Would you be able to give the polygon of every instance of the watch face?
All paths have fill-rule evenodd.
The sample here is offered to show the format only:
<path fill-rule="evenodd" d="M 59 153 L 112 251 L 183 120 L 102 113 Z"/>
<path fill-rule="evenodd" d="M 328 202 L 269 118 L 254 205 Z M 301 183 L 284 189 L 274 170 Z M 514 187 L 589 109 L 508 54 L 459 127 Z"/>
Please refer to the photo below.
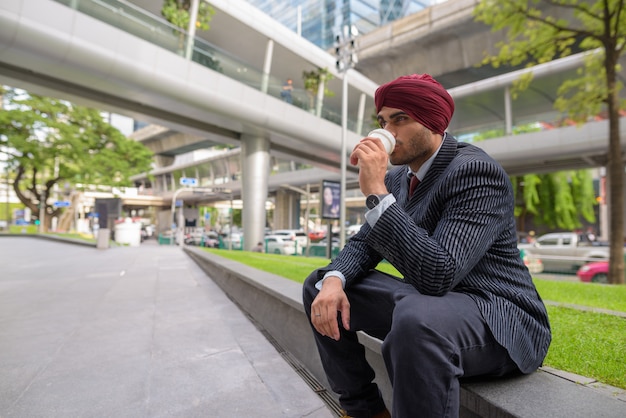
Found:
<path fill-rule="evenodd" d="M 377 195 L 368 195 L 366 199 L 366 205 L 368 209 L 372 209 L 377 206 L 380 202 L 380 201 Z"/>

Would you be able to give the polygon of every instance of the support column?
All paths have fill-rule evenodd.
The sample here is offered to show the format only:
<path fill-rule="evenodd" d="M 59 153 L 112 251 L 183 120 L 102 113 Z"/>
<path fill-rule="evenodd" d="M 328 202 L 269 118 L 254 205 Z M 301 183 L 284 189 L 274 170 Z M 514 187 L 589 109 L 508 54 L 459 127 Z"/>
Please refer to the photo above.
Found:
<path fill-rule="evenodd" d="M 512 108 L 511 99 L 510 86 L 506 86 L 504 90 L 504 97 L 505 119 L 505 135 L 512 135 L 512 124 L 513 126 L 512 117 Z"/>
<path fill-rule="evenodd" d="M 242 217 L 244 240 L 244 250 L 250 250 L 259 242 L 263 241 L 266 218 L 266 204 L 268 193 L 268 181 L 270 169 L 270 157 L 269 153 L 270 142 L 267 138 L 245 135 L 242 139 L 242 196 L 243 206 Z"/>
<path fill-rule="evenodd" d="M 185 57 L 189 60 L 191 60 L 193 53 L 193 49 L 195 41 L 196 23 L 198 14 L 199 6 L 199 0 L 192 0 L 191 4 L 191 8 L 189 13 L 190 17 L 188 28 Z"/>
<path fill-rule="evenodd" d="M 301 229 L 300 221 L 301 207 L 300 203 L 301 199 L 301 194 L 285 188 L 281 188 L 276 191 L 273 225 L 273 229 Z"/>
<path fill-rule="evenodd" d="M 264 94 L 268 92 L 269 82 L 269 77 L 270 75 L 273 56 L 274 41 L 271 39 L 269 39 L 266 46 L 266 50 L 264 62 L 262 80 L 261 90 Z"/>
<path fill-rule="evenodd" d="M 317 117 L 321 117 L 324 98 L 325 88 L 325 77 L 320 77 L 318 88 L 316 104 L 315 105 L 315 114 Z"/>
<path fill-rule="evenodd" d="M 357 123 L 356 132 L 360 135 L 366 135 L 363 131 L 364 117 L 365 109 L 366 97 L 365 93 L 361 93 L 359 100 L 357 119 Z"/>

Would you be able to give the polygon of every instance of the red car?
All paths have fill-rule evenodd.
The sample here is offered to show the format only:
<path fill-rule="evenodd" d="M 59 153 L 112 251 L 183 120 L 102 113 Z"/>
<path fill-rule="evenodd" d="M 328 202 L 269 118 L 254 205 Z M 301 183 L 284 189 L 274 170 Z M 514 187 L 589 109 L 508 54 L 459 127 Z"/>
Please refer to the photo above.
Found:
<path fill-rule="evenodd" d="M 580 280 L 584 282 L 604 283 L 608 283 L 608 277 L 609 261 L 599 261 L 597 262 L 591 262 L 584 265 L 577 270 L 577 275 Z"/>
<path fill-rule="evenodd" d="M 312 230 L 311 232 L 310 230 L 308 235 L 310 240 L 314 242 L 316 242 L 322 239 L 326 236 L 326 231 L 320 230 Z"/>

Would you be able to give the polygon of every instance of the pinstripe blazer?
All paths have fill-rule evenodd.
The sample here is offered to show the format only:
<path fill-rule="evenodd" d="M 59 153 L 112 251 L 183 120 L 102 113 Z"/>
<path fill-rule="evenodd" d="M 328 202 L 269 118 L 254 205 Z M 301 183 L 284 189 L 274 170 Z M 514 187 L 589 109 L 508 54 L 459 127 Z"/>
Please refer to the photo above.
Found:
<path fill-rule="evenodd" d="M 551 339 L 550 325 L 545 307 L 537 292 L 517 249 L 512 186 L 507 174 L 499 164 L 478 147 L 458 141 L 446 133 L 441 149 L 413 196 L 408 200 L 407 166 L 394 167 L 387 174 L 385 180 L 387 190 L 395 196 L 396 202 L 386 209 L 373 228 L 366 223 L 327 268 L 320 271 L 339 270 L 346 276 L 346 287 L 358 280 L 383 259 L 388 261 L 422 294 L 440 296 L 452 291 L 468 294 L 476 303 L 497 341 L 506 348 L 522 372 L 528 373 L 540 366 L 547 352 Z"/>

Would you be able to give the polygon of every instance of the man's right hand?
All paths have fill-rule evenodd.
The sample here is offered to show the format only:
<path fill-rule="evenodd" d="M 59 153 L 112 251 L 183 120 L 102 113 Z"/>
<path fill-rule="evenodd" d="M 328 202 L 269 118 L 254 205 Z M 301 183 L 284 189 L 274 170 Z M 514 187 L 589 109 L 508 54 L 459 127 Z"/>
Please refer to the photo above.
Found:
<path fill-rule="evenodd" d="M 330 276 L 325 279 L 322 285 L 322 288 L 314 300 L 311 306 L 311 321 L 315 329 L 322 335 L 327 336 L 335 340 L 339 340 L 340 336 L 337 312 L 341 312 L 342 324 L 345 330 L 349 330 L 350 324 L 350 305 L 347 296 L 344 291 L 340 277 Z"/>

